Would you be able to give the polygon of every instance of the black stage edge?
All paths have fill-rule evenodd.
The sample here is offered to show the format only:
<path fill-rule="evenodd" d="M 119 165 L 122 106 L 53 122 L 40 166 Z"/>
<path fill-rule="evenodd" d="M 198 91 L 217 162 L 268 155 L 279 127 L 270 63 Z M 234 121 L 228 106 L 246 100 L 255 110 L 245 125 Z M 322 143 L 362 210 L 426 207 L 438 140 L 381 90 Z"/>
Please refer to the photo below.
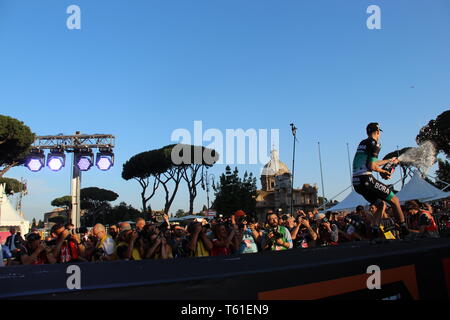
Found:
<path fill-rule="evenodd" d="M 360 299 L 385 299 L 389 300 L 406 299 L 448 299 L 450 295 L 450 238 L 436 239 L 425 239 L 411 242 L 398 240 L 375 245 L 365 242 L 329 247 L 272 252 L 224 257 L 194 258 L 171 260 L 118 261 L 111 262 L 5 267 L 0 269 L 0 299 L 122 299 L 183 300 L 233 300 Z M 380 267 L 381 289 L 368 289 L 366 280 L 373 275 L 368 273 L 368 267 L 373 265 Z M 76 285 L 74 270 L 78 267 L 81 289 L 68 289 Z"/>

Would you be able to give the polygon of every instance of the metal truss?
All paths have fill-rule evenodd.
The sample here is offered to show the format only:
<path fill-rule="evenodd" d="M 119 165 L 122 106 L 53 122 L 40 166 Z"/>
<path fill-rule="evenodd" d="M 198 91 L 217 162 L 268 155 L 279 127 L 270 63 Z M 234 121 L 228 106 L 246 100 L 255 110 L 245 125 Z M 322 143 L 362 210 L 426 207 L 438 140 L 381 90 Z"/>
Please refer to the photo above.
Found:
<path fill-rule="evenodd" d="M 40 149 L 49 149 L 60 148 L 69 151 L 73 151 L 74 149 L 93 148 L 113 148 L 115 143 L 115 138 L 113 135 L 103 134 L 95 134 L 91 135 L 81 134 L 75 135 L 67 135 L 45 136 L 37 136 L 35 141 L 33 144 L 33 148 Z"/>

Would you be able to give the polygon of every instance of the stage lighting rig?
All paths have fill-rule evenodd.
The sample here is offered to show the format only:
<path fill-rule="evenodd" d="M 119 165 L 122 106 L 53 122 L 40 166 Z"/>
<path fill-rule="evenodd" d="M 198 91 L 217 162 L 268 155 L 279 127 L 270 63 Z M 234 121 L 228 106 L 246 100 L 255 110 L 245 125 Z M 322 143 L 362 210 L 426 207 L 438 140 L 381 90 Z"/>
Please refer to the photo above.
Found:
<path fill-rule="evenodd" d="M 71 184 L 71 210 L 70 221 L 74 224 L 76 228 L 80 227 L 80 196 L 81 172 L 89 170 L 94 164 L 94 155 L 92 149 L 98 149 L 97 157 L 95 163 L 98 168 L 103 171 L 109 170 L 114 163 L 114 156 L 113 151 L 115 139 L 114 135 L 104 134 L 81 134 L 77 131 L 74 135 L 59 135 L 37 136 L 32 148 L 31 152 L 25 159 L 25 165 L 32 171 L 36 172 L 42 169 L 45 165 L 45 156 L 43 150 L 48 149 L 50 152 L 47 157 L 47 166 L 53 171 L 60 171 L 65 165 L 65 153 L 73 153 Z"/>

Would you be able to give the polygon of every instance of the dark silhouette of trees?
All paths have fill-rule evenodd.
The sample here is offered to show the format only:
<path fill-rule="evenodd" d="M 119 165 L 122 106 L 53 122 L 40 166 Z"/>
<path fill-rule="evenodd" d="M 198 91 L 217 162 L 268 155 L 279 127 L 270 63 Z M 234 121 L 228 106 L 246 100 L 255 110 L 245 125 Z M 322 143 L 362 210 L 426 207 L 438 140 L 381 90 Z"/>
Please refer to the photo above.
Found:
<path fill-rule="evenodd" d="M 161 148 L 140 153 L 132 157 L 123 165 L 122 178 L 126 180 L 134 179 L 141 185 L 141 196 L 143 212 L 151 211 L 151 207 L 148 203 L 159 188 L 163 189 L 165 202 L 164 211 L 168 215 L 168 213 L 178 191 L 181 181 L 184 180 L 188 187 L 190 198 L 190 213 L 192 213 L 194 201 L 197 195 L 197 187 L 201 180 L 202 168 L 212 166 L 217 159 L 218 156 L 214 150 L 196 146 L 179 144 L 171 144 Z M 210 156 L 205 158 L 205 154 Z"/>
<path fill-rule="evenodd" d="M 203 147 L 204 146 L 184 145 L 177 145 L 177 149 L 173 148 L 173 152 L 179 152 L 179 156 L 185 160 L 178 167 L 182 174 L 182 179 L 185 181 L 188 188 L 189 196 L 189 214 L 193 214 L 194 206 L 194 202 L 197 195 L 197 187 L 203 180 L 205 169 L 212 167 L 219 157 L 218 153 L 215 150 Z"/>
<path fill-rule="evenodd" d="M 66 210 L 70 210 L 72 205 L 71 202 L 71 196 L 67 196 L 69 195 L 57 198 L 51 201 L 51 205 L 55 207 L 62 207 L 66 209 Z"/>
<path fill-rule="evenodd" d="M 441 189 L 445 188 L 450 181 L 450 162 L 446 160 L 444 160 L 438 159 L 438 170 L 436 170 L 436 174 L 438 179 L 436 182 L 437 187 Z M 449 187 L 448 189 L 447 187 L 446 191 L 450 191 Z"/>
<path fill-rule="evenodd" d="M 87 226 L 95 225 L 96 222 L 103 222 L 106 220 L 105 216 L 109 214 L 111 210 L 110 202 L 116 200 L 119 196 L 114 192 L 110 190 L 94 187 L 80 189 L 80 204 L 82 209 L 87 211 L 83 217 L 83 224 Z M 66 195 L 52 200 L 51 205 L 57 207 L 63 207 L 68 211 L 72 208 L 71 200 L 71 196 Z M 59 220 L 60 222 L 61 218 L 53 217 Z M 50 217 L 49 222 L 56 222 L 51 220 Z"/>
<path fill-rule="evenodd" d="M 256 197 L 257 193 L 256 180 L 252 173 L 249 174 L 245 171 L 243 178 L 239 178 L 239 173 L 237 167 L 232 173 L 230 167 L 226 166 L 226 173 L 220 176 L 220 181 L 214 186 L 215 194 L 215 199 L 213 203 L 213 208 L 215 208 L 218 214 L 223 214 L 225 217 L 233 214 L 238 210 L 242 210 L 248 214 L 254 214 L 256 207 Z"/>
<path fill-rule="evenodd" d="M 124 163 L 122 173 L 122 178 L 126 180 L 134 179 L 139 183 L 142 189 L 141 191 L 142 209 L 143 213 L 148 209 L 151 213 L 151 206 L 147 203 L 155 194 L 160 185 L 160 176 L 165 172 L 170 169 L 171 164 L 164 155 L 164 154 L 159 148 L 154 150 L 148 151 L 137 154 L 132 157 L 126 162 Z M 149 192 L 146 191 L 150 188 Z"/>
<path fill-rule="evenodd" d="M 31 131 L 29 127 L 19 120 L 6 116 L 0 114 L 0 177 L 2 177 L 7 171 L 13 167 L 24 163 L 24 159 L 28 152 L 30 147 L 35 139 L 35 135 Z"/>

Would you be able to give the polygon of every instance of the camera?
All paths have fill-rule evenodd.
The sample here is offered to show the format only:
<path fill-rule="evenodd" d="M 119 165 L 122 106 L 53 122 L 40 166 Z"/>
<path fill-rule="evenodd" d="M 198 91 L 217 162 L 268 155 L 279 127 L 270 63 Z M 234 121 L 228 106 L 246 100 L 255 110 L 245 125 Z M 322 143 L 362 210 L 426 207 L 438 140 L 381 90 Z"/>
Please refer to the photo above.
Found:
<path fill-rule="evenodd" d="M 350 225 L 354 227 L 357 232 L 360 232 L 365 233 L 367 227 L 363 221 L 358 215 L 353 215 L 351 214 L 344 217 L 344 222 L 348 225 Z M 386 230 L 384 231 L 388 231 L 390 230 Z"/>
<path fill-rule="evenodd" d="M 159 230 L 162 232 L 160 233 L 164 233 L 168 230 L 169 226 L 167 222 L 165 221 L 163 222 L 159 225 Z"/>
<path fill-rule="evenodd" d="M 257 220 L 253 217 L 247 217 L 246 220 L 248 224 L 256 224 L 257 222 Z"/>
<path fill-rule="evenodd" d="M 105 251 L 101 248 L 95 248 L 92 254 L 93 259 L 96 260 L 100 260 L 100 259 L 105 253 Z"/>
<path fill-rule="evenodd" d="M 202 227 L 206 229 L 211 229 L 211 225 L 208 223 L 202 226 Z"/>
<path fill-rule="evenodd" d="M 239 229 L 244 229 L 246 225 L 253 224 L 254 224 L 256 223 L 256 219 L 254 217 L 244 216 L 239 220 L 238 225 Z"/>
<path fill-rule="evenodd" d="M 216 221 L 220 224 L 225 222 L 225 221 L 222 214 L 220 214 L 216 219 Z"/>
<path fill-rule="evenodd" d="M 277 229 L 272 229 L 271 232 L 273 235 L 273 239 L 276 240 L 283 238 L 283 236 L 280 232 L 279 233 Z"/>
<path fill-rule="evenodd" d="M 348 215 L 344 217 L 344 221 L 348 224 L 352 225 L 356 228 L 357 228 L 361 225 L 361 221 L 360 217 L 352 215 Z"/>
<path fill-rule="evenodd" d="M 87 227 L 78 227 L 80 228 L 69 229 L 67 230 L 71 231 L 72 234 L 86 234 L 88 231 Z"/>
<path fill-rule="evenodd" d="M 55 239 L 51 240 L 48 240 L 44 241 L 45 245 L 50 246 L 55 246 L 57 242 L 57 240 Z"/>

